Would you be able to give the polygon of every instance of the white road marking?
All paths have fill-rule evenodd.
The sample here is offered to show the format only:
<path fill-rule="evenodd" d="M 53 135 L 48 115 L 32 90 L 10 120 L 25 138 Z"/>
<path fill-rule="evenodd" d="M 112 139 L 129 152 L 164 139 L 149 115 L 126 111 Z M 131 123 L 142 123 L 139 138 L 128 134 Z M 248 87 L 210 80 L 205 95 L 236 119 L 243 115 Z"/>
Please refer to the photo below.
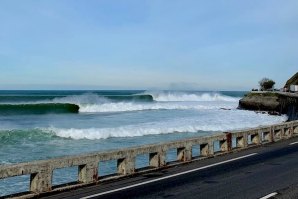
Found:
<path fill-rule="evenodd" d="M 290 143 L 289 145 L 291 145 L 298 144 L 298 140 L 297 142 Z"/>
<path fill-rule="evenodd" d="M 259 199 L 269 199 L 269 198 L 274 196 L 278 194 L 277 192 L 273 192 L 273 193 L 267 195 Z"/>
<path fill-rule="evenodd" d="M 87 199 L 91 198 L 108 194 L 132 188 L 143 185 L 159 181 L 186 174 L 201 170 L 219 165 L 231 162 L 242 159 L 259 154 L 257 153 L 254 153 L 239 157 L 224 161 L 201 167 L 194 169 L 171 175 L 159 178 L 136 184 L 120 188 L 104 192 L 88 196 L 80 198 L 83 199 Z"/>

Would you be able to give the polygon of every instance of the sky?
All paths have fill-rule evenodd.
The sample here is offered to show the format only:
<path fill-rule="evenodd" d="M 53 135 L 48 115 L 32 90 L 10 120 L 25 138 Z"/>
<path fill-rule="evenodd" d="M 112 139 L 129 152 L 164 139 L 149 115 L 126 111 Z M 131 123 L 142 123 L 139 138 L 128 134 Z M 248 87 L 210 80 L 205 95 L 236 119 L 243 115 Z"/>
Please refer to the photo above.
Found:
<path fill-rule="evenodd" d="M 60 0 L 0 0 L 0 89 L 143 89 L 216 90 L 248 90 L 258 87 L 258 81 L 264 77 L 273 79 L 276 83 L 276 88 L 282 87 L 291 76 L 298 71 L 298 0 L 214 0 L 210 1 L 202 0 Z"/>

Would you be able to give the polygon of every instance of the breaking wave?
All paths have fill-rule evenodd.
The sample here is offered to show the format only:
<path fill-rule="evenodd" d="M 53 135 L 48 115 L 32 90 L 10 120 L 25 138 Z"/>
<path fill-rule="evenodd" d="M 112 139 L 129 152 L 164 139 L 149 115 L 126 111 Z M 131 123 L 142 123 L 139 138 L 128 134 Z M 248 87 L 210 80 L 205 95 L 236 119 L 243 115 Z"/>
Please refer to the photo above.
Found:
<path fill-rule="evenodd" d="M 235 104 L 210 104 L 206 105 L 202 104 L 196 104 L 190 103 L 192 104 L 182 103 L 149 103 L 145 104 L 137 103 L 124 102 L 121 102 L 117 103 L 108 103 L 97 105 L 80 105 L 80 112 L 90 113 L 99 112 L 97 113 L 110 112 L 122 112 L 133 111 L 154 110 L 188 110 L 192 109 L 197 110 L 201 110 L 220 109 L 220 108 L 231 109 L 236 108 Z"/>
<path fill-rule="evenodd" d="M 168 92 L 164 91 L 166 92 L 145 92 L 145 94 L 149 94 L 152 95 L 153 99 L 156 101 L 163 101 L 161 102 L 170 101 L 220 101 L 235 102 L 239 100 L 241 98 L 227 96 L 222 94 L 213 92 L 197 93 L 177 92 Z"/>
<path fill-rule="evenodd" d="M 144 93 L 128 95 L 109 95 L 103 96 L 92 93 L 88 93 L 80 95 L 60 96 L 49 99 L 49 96 L 45 96 L 46 98 L 42 99 L 44 96 L 39 96 L 38 101 L 32 101 L 31 97 L 26 97 L 31 100 L 25 102 L 19 101 L 15 95 L 13 103 L 0 103 L 0 110 L 1 114 L 36 114 L 59 113 L 79 113 L 114 112 L 136 111 L 151 110 L 172 110 L 203 109 L 236 108 L 238 99 L 240 98 L 223 95 L 219 93 L 205 92 L 207 93 L 196 92 L 180 92 L 160 91 L 150 92 L 148 91 Z M 2 100 L 7 99 L 7 97 L 2 99 Z"/>
<path fill-rule="evenodd" d="M 202 93 L 202 94 L 175 92 L 147 92 L 143 94 L 138 94 L 130 96 L 116 96 L 110 97 L 104 96 L 100 96 L 93 94 L 87 94 L 79 96 L 69 96 L 67 97 L 54 99 L 53 102 L 58 103 L 73 103 L 79 105 L 80 107 L 79 111 L 83 113 L 110 112 L 142 111 L 143 110 L 173 110 L 202 109 L 237 108 L 237 104 L 235 104 L 239 99 L 239 98 L 222 95 L 218 93 Z M 209 104 L 205 104 L 191 103 L 194 102 L 210 102 Z"/>
<path fill-rule="evenodd" d="M 101 128 L 88 128 L 84 129 L 72 128 L 57 128 L 53 127 L 41 129 L 45 132 L 61 137 L 65 138 L 80 139 L 105 139 L 113 137 L 131 137 L 175 133 L 200 132 L 200 131 L 209 132 L 216 132 L 225 131 L 248 128 L 257 127 L 261 125 L 268 125 L 280 123 L 286 121 L 287 117 L 285 116 L 277 117 L 264 114 L 257 114 L 253 112 L 243 111 L 228 111 L 232 113 L 228 113 L 222 112 L 217 114 L 221 117 L 216 117 L 212 120 L 209 118 L 203 119 L 205 118 L 178 119 L 162 122 L 157 122 L 134 125 L 130 125 L 117 127 Z M 222 116 L 226 118 L 226 120 L 222 120 Z M 235 114 L 239 115 L 235 118 Z"/>

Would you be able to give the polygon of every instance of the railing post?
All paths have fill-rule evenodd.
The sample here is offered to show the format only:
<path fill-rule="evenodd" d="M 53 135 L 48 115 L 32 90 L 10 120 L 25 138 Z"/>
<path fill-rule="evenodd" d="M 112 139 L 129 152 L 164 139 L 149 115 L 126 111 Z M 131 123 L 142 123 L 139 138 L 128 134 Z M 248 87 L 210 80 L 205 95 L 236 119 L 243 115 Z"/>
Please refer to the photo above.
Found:
<path fill-rule="evenodd" d="M 273 142 L 273 135 L 271 130 L 268 132 L 263 132 L 263 136 L 265 141 L 272 142 Z"/>
<path fill-rule="evenodd" d="M 51 165 L 44 165 L 39 167 L 40 171 L 37 173 L 32 173 L 30 176 L 30 191 L 34 192 L 35 193 L 40 193 L 44 192 L 51 191 L 52 187 L 52 168 L 49 166 Z"/>
<path fill-rule="evenodd" d="M 221 140 L 219 141 L 220 149 L 223 153 L 224 152 L 228 150 L 228 147 L 227 140 Z"/>
<path fill-rule="evenodd" d="M 121 159 L 116 160 L 118 161 L 117 162 L 118 173 L 124 175 L 130 174 L 134 173 L 135 169 L 135 157 L 129 156 L 126 157 Z"/>
<path fill-rule="evenodd" d="M 223 152 L 227 151 L 231 151 L 232 149 L 232 134 L 229 132 L 224 132 L 226 135 L 226 139 L 222 140 L 219 142 L 221 151 Z"/>
<path fill-rule="evenodd" d="M 274 130 L 274 139 L 276 140 L 278 140 L 282 139 L 282 134 L 281 130 Z"/>
<path fill-rule="evenodd" d="M 213 140 L 211 140 L 208 142 L 209 154 L 210 155 L 214 155 L 214 144 Z"/>
<path fill-rule="evenodd" d="M 202 144 L 200 144 L 200 152 L 202 156 L 209 156 L 214 154 L 214 152 L 213 141 L 208 141 L 208 143 Z"/>
<path fill-rule="evenodd" d="M 150 153 L 149 156 L 149 165 L 153 167 L 160 168 L 158 167 L 162 167 L 166 165 L 166 154 L 164 150 L 163 149 L 159 149 L 159 151 L 154 153 Z"/>
<path fill-rule="evenodd" d="M 291 123 L 289 130 L 288 128 L 289 133 L 289 137 L 293 137 L 294 133 L 293 123 Z"/>
<path fill-rule="evenodd" d="M 257 145 L 260 144 L 260 137 L 259 132 L 256 134 L 252 134 L 251 137 L 251 141 L 252 143 Z"/>
<path fill-rule="evenodd" d="M 177 148 L 177 160 L 184 161 L 190 161 L 192 158 L 192 146 L 188 144 L 189 145 L 184 146 L 186 147 Z"/>
<path fill-rule="evenodd" d="M 293 123 L 292 122 L 292 126 L 293 132 L 292 130 L 293 134 L 293 135 L 297 135 L 298 133 L 298 126 L 296 125 L 295 127 Z"/>
<path fill-rule="evenodd" d="M 242 148 L 246 148 L 248 145 L 248 137 L 247 133 L 244 133 L 243 135 L 236 138 L 236 143 L 237 147 Z"/>
<path fill-rule="evenodd" d="M 78 170 L 79 183 L 80 182 L 85 183 L 89 183 L 96 182 L 98 178 L 98 163 L 96 160 L 95 162 L 91 162 L 83 165 L 79 165 Z"/>
<path fill-rule="evenodd" d="M 270 132 L 272 135 L 272 142 L 274 142 L 278 139 L 276 139 L 275 130 L 274 126 L 271 126 L 270 131 Z"/>
<path fill-rule="evenodd" d="M 286 135 L 286 131 L 285 127 L 282 127 L 281 130 L 281 138 L 284 139 L 288 138 L 288 135 Z"/>

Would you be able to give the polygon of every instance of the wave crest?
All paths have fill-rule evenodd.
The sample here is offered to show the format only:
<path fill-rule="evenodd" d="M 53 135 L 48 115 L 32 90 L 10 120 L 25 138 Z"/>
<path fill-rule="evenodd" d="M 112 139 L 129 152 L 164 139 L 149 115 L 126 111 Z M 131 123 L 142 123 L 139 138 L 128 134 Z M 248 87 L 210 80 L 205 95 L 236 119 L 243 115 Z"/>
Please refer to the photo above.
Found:
<path fill-rule="evenodd" d="M 92 104 L 84 105 L 80 105 L 80 112 L 98 113 L 115 112 L 141 111 L 148 110 L 192 110 L 190 109 L 197 110 L 207 110 L 224 108 L 229 109 L 235 109 L 237 106 L 233 104 L 211 104 L 205 105 L 201 104 L 187 103 L 179 102 L 181 103 L 163 103 L 159 102 L 153 103 L 144 103 L 142 104 L 140 103 L 124 102 L 121 102 L 117 103 L 108 103 L 102 104 L 96 105 L 98 104 L 90 105 Z"/>
<path fill-rule="evenodd" d="M 113 137 L 131 137 L 151 135 L 167 134 L 174 133 L 203 132 L 207 133 L 214 132 L 220 132 L 232 130 L 256 127 L 260 125 L 269 125 L 279 123 L 287 120 L 286 116 L 278 117 L 267 115 L 261 114 L 257 114 L 253 112 L 237 111 L 239 113 L 237 118 L 235 118 L 235 113 L 231 112 L 227 113 L 223 111 L 219 113 L 220 117 L 216 117 L 210 123 L 210 118 L 200 118 L 182 119 L 178 119 L 162 122 L 158 122 L 148 123 L 136 125 L 130 125 L 117 127 L 99 128 L 88 128 L 84 129 L 70 128 L 69 129 L 52 127 L 43 129 L 43 131 L 63 138 L 82 139 L 89 139 L 93 140 L 98 139 L 105 139 Z M 227 117 L 227 120 L 222 120 L 221 117 Z M 246 118 L 245 122 L 239 122 L 244 120 Z"/>
<path fill-rule="evenodd" d="M 164 102 L 169 101 L 175 102 L 173 101 L 223 101 L 232 102 L 236 102 L 241 98 L 232 97 L 220 94 L 221 93 L 208 93 L 210 92 L 202 93 L 197 93 L 177 92 L 153 92 L 147 91 L 146 94 L 150 94 L 152 95 L 154 100 L 156 101 L 160 101 Z"/>

